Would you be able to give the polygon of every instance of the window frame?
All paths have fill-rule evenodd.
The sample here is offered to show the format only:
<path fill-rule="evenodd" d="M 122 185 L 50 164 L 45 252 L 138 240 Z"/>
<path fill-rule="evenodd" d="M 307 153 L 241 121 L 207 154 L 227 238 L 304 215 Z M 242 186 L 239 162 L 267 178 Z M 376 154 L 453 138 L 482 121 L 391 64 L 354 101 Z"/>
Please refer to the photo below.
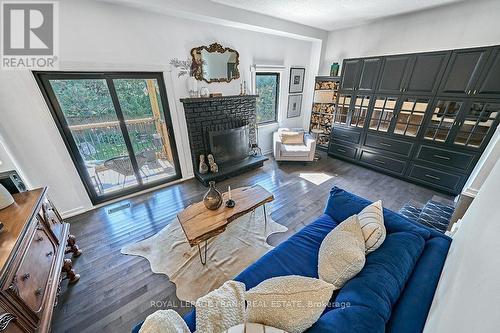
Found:
<path fill-rule="evenodd" d="M 274 127 L 278 128 L 279 124 L 286 118 L 286 105 L 283 105 L 283 101 L 287 102 L 286 88 L 285 84 L 288 77 L 287 67 L 283 65 L 272 65 L 258 64 L 254 64 L 250 66 L 251 77 L 250 78 L 251 82 L 250 87 L 250 92 L 256 96 L 256 73 L 266 72 L 269 73 L 276 73 L 280 76 L 277 112 L 277 118 L 275 122 L 271 122 L 259 124 L 257 124 L 257 128 Z"/>
<path fill-rule="evenodd" d="M 257 77 L 266 75 L 271 76 L 271 75 L 276 77 L 276 90 L 274 113 L 274 119 L 260 122 L 256 122 L 257 126 L 261 126 L 271 124 L 278 123 L 279 121 L 280 106 L 281 82 L 281 71 L 275 71 L 264 70 L 260 71 L 256 71 L 254 75 L 254 90 L 257 95 Z M 258 111 L 256 108 L 256 115 Z"/>

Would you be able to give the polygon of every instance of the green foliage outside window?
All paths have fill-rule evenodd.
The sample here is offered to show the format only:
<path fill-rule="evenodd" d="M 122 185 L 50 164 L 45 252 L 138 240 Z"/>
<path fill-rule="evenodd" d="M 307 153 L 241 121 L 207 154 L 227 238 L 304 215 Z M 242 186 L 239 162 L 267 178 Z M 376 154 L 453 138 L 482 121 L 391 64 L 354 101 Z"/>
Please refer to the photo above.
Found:
<path fill-rule="evenodd" d="M 277 101 L 278 101 L 277 97 L 279 93 L 279 74 L 275 73 L 256 73 L 256 87 L 257 93 L 259 97 L 256 104 L 257 116 L 257 123 L 263 123 L 275 121 L 277 120 L 277 107 L 278 109 Z"/>

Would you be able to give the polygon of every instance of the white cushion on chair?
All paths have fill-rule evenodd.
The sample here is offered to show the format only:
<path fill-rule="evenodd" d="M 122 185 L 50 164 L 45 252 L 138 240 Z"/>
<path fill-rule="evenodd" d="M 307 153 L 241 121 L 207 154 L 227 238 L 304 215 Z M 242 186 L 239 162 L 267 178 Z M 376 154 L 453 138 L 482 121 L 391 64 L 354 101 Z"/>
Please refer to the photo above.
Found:
<path fill-rule="evenodd" d="M 306 157 L 309 155 L 310 149 L 305 145 L 296 145 L 282 144 L 281 147 L 281 152 L 283 157 Z"/>

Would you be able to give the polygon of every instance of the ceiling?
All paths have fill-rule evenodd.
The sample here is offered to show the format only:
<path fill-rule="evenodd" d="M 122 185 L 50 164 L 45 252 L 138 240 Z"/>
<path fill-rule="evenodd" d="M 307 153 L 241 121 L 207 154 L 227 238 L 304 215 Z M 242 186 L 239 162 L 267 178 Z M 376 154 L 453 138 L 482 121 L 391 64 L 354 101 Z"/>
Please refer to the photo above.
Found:
<path fill-rule="evenodd" d="M 464 1 L 465 0 L 210 0 L 210 1 L 225 5 L 275 17 L 285 20 L 329 31 L 363 24 L 372 21 L 386 17 L 418 11 L 447 4 Z"/>

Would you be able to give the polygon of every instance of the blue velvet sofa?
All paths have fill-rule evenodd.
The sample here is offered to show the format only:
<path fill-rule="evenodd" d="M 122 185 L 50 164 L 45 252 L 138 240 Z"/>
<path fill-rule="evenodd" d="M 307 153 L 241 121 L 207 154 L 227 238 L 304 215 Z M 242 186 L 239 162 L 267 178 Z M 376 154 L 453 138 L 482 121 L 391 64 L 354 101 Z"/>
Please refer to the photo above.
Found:
<path fill-rule="evenodd" d="M 307 332 L 311 333 L 330 332 L 340 333 L 365 332 L 376 333 L 390 332 L 405 333 L 422 331 L 451 241 L 449 237 L 421 225 L 414 224 L 402 216 L 384 208 L 384 216 L 387 236 L 381 247 L 367 255 L 365 266 L 359 274 L 345 284 L 343 288 L 333 294 L 331 305 L 324 312 L 320 318 Z M 235 280 L 244 282 L 247 290 L 272 277 L 290 275 L 299 275 L 317 278 L 318 251 L 324 237 L 341 222 L 350 216 L 359 212 L 372 202 L 335 187 L 331 191 L 323 215 L 258 260 L 237 276 Z M 183 317 L 191 330 L 195 331 L 195 310 Z M 140 323 L 131 332 L 139 332 Z"/>

